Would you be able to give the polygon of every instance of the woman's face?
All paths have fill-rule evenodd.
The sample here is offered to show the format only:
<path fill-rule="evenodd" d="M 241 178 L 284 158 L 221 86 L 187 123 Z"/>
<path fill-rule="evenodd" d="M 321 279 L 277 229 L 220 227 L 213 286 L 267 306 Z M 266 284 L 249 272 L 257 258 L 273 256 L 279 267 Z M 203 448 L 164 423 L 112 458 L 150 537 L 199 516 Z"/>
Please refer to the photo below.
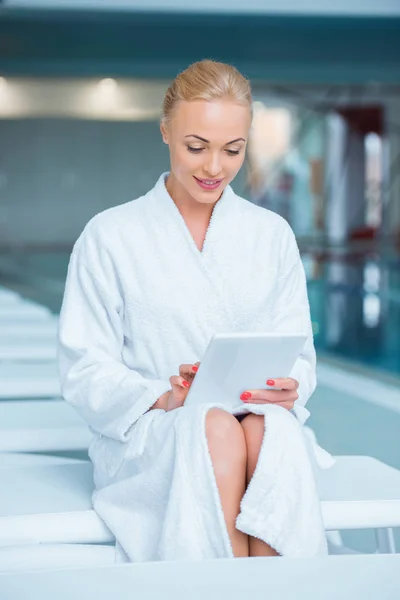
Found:
<path fill-rule="evenodd" d="M 234 178 L 243 164 L 251 120 L 250 109 L 231 100 L 212 101 L 199 100 L 190 102 L 182 101 L 175 107 L 172 117 L 167 125 L 160 125 L 164 142 L 169 145 L 171 168 L 171 189 L 183 188 L 197 202 L 205 204 L 214 203 L 218 200 L 224 189 Z"/>

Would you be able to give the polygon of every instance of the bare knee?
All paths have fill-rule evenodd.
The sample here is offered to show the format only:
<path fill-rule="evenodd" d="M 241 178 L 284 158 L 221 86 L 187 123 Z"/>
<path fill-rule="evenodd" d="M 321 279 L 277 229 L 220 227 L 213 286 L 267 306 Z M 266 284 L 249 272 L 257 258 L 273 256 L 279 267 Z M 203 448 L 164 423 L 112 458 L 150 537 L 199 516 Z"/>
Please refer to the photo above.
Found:
<path fill-rule="evenodd" d="M 239 423 L 235 417 L 226 411 L 218 408 L 211 408 L 206 415 L 206 434 L 209 441 L 214 440 L 218 440 L 230 442 L 237 442 L 239 445 L 244 442 L 244 438 L 243 431 Z"/>
<path fill-rule="evenodd" d="M 214 467 L 223 467 L 223 469 L 229 471 L 236 468 L 239 465 L 245 465 L 247 458 L 246 443 L 243 430 L 236 418 L 226 411 L 216 408 L 211 408 L 206 415 L 206 435 Z"/>

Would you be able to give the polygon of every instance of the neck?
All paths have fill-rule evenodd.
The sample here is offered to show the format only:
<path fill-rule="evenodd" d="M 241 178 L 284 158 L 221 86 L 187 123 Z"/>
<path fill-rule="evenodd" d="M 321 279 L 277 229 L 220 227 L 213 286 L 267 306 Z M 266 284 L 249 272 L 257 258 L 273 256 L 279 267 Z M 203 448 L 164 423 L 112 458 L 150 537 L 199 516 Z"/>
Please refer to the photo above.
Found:
<path fill-rule="evenodd" d="M 166 179 L 166 188 L 172 199 L 180 212 L 185 218 L 190 219 L 209 221 L 217 201 L 213 203 L 202 203 L 195 200 L 186 190 L 174 176 L 171 172 Z"/>

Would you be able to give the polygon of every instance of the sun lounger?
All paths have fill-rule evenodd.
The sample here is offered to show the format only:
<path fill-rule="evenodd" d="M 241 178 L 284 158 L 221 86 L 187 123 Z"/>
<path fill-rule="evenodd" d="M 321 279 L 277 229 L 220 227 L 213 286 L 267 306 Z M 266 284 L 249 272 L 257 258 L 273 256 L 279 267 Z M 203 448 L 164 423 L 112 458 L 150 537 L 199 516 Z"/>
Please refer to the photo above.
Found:
<path fill-rule="evenodd" d="M 338 556 L 304 559 L 273 557 L 260 557 L 240 559 L 225 559 L 198 561 L 160 561 L 132 564 L 115 564 L 94 567 L 73 565 L 69 568 L 55 568 L 49 547 L 48 557 L 52 570 L 29 570 L 25 572 L 13 572 L 0 575 L 0 596 L 9 600 L 24 600 L 28 598 L 39 598 L 43 600 L 70 600 L 81 595 L 87 600 L 106 600 L 129 597 L 156 600 L 162 598 L 178 600 L 219 600 L 223 599 L 240 600 L 244 598 L 280 600 L 398 600 L 400 585 L 400 555 L 385 556 L 381 555 Z M 11 564 L 10 570 L 15 570 Z"/>
<path fill-rule="evenodd" d="M 9 341 L 5 342 L 0 339 L 0 362 L 10 360 L 16 361 L 37 360 L 42 360 L 47 361 L 56 359 L 56 343 L 52 340 L 28 340 L 26 341 Z"/>
<path fill-rule="evenodd" d="M 43 306 L 24 301 L 20 301 L 9 305 L 3 306 L 0 303 L 0 322 L 4 321 L 6 322 L 10 320 L 26 321 L 32 320 L 43 321 L 53 317 L 49 309 Z"/>
<path fill-rule="evenodd" d="M 0 399 L 15 398 L 31 398 L 54 397 L 60 396 L 60 388 L 56 362 L 54 361 L 46 362 L 29 362 L 23 363 L 15 362 L 0 362 Z"/>
<path fill-rule="evenodd" d="M 112 534 L 92 509 L 91 496 L 93 490 L 92 465 L 88 463 L 76 464 L 1 469 L 1 489 L 6 491 L 0 497 L 0 544 L 53 543 L 106 543 L 113 540 Z M 330 470 L 324 472 L 319 484 L 324 522 L 326 531 L 363 528 L 371 528 L 377 530 L 378 549 L 382 552 L 395 552 L 390 528 L 400 526 L 400 471 L 393 468 L 373 458 L 364 456 L 338 456 L 336 465 Z"/>
<path fill-rule="evenodd" d="M 87 450 L 92 435 L 87 425 L 79 416 L 75 409 L 64 401 L 57 400 L 20 401 L 16 400 L 11 402 L 0 402 L 0 452 L 49 452 L 69 450 Z"/>
<path fill-rule="evenodd" d="M 50 315 L 47 319 L 37 320 L 27 320 L 11 319 L 6 321 L 4 320 L 0 320 L 0 339 L 3 343 L 7 340 L 15 341 L 18 340 L 26 340 L 30 338 L 35 339 L 50 339 L 56 342 L 56 338 L 58 327 L 58 318 Z"/>

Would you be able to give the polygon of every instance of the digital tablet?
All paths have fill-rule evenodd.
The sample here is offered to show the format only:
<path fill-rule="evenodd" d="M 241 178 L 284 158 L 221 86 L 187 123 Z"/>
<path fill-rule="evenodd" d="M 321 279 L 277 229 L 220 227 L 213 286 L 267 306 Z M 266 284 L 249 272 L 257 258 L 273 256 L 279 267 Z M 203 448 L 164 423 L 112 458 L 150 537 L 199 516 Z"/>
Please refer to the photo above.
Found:
<path fill-rule="evenodd" d="M 209 343 L 185 401 L 185 405 L 192 405 L 198 403 L 217 402 L 223 404 L 230 410 L 247 406 L 240 400 L 240 396 L 245 390 L 258 389 L 272 389 L 265 383 L 269 379 L 288 377 L 305 344 L 307 336 L 301 333 L 225 333 L 215 335 Z"/>

